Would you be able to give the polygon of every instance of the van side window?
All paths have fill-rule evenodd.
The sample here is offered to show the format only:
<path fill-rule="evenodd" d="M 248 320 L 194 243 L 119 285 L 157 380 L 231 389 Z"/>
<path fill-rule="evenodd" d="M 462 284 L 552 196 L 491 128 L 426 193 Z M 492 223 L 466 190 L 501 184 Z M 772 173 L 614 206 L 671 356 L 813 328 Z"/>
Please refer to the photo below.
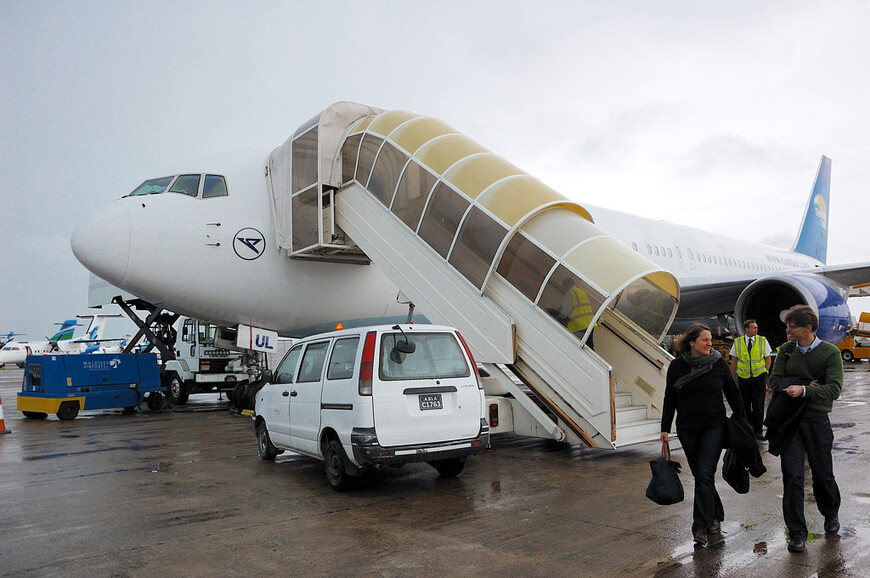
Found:
<path fill-rule="evenodd" d="M 299 345 L 291 349 L 287 354 L 279 366 L 275 373 L 274 383 L 292 383 L 303 346 Z"/>
<path fill-rule="evenodd" d="M 338 339 L 335 343 L 327 370 L 327 379 L 331 380 L 348 379 L 352 377 L 354 372 L 355 362 L 360 338 L 357 336 L 352 338 Z"/>
<path fill-rule="evenodd" d="M 321 377 L 329 341 L 324 341 L 316 343 L 309 344 L 304 353 L 301 363 L 301 367 L 297 383 L 310 382 L 315 382 L 319 381 Z"/>

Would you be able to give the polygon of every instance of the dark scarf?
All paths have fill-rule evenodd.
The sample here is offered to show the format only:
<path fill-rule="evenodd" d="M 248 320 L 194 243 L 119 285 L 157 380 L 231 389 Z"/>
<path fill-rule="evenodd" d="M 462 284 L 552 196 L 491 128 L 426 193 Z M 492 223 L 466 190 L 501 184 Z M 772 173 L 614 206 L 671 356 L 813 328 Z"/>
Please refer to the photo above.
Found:
<path fill-rule="evenodd" d="M 709 355 L 703 356 L 692 356 L 688 351 L 681 354 L 682 359 L 691 367 L 690 372 L 679 378 L 673 385 L 674 389 L 679 389 L 685 384 L 710 371 L 715 363 L 722 357 L 718 350 L 713 349 Z"/>

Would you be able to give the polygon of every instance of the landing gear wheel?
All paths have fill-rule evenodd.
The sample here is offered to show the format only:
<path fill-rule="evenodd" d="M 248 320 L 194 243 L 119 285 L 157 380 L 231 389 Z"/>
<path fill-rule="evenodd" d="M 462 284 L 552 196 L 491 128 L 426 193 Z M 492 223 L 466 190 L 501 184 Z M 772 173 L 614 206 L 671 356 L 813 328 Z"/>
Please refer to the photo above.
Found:
<path fill-rule="evenodd" d="M 278 454 L 281 453 L 272 443 L 269 436 L 265 422 L 261 422 L 257 428 L 258 450 L 258 454 L 261 459 L 268 461 L 274 461 Z"/>
<path fill-rule="evenodd" d="M 169 401 L 171 405 L 183 405 L 187 403 L 189 396 L 186 385 L 182 379 L 176 373 L 172 373 L 169 378 L 167 388 Z"/>
<path fill-rule="evenodd" d="M 164 398 L 162 393 L 158 392 L 151 392 L 147 400 L 147 405 L 149 409 L 155 412 L 161 411 L 164 406 Z"/>
<path fill-rule="evenodd" d="M 460 474 L 464 468 L 465 462 L 465 458 L 450 458 L 452 459 L 447 459 L 428 462 L 431 466 L 435 468 L 442 477 L 454 477 Z"/>
<path fill-rule="evenodd" d="M 244 407 L 244 394 L 246 382 L 240 382 L 235 385 L 233 390 L 229 392 L 227 397 L 231 400 L 233 406 L 240 410 L 248 409 Z"/>
<path fill-rule="evenodd" d="M 47 418 L 48 414 L 43 412 L 24 411 L 22 412 L 26 418 L 39 420 Z"/>
<path fill-rule="evenodd" d="M 842 358 L 844 362 L 850 362 L 854 360 L 854 355 L 851 351 L 847 350 L 843 350 L 841 353 Z"/>
<path fill-rule="evenodd" d="M 59 419 L 65 421 L 75 419 L 79 412 L 79 406 L 77 401 L 68 401 L 61 404 L 56 414 Z"/>
<path fill-rule="evenodd" d="M 348 461 L 343 448 L 339 440 L 333 438 L 328 442 L 325 454 L 325 468 L 327 480 L 331 488 L 337 491 L 345 491 L 351 488 L 354 480 L 352 476 L 348 474 L 346 466 Z"/>

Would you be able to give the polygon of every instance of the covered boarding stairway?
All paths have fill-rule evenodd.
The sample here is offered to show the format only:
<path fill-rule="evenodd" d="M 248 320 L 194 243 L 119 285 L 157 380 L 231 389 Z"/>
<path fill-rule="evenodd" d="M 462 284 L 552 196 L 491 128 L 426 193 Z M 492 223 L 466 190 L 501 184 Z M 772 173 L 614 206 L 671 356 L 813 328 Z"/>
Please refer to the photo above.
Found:
<path fill-rule="evenodd" d="M 457 327 L 490 375 L 485 381 L 489 401 L 513 410 L 512 431 L 609 448 L 657 438 L 669 354 L 658 346 L 676 311 L 679 290 L 676 278 L 597 228 L 586 210 L 440 121 L 405 111 L 385 111 L 344 101 L 331 106 L 303 126 L 268 157 L 266 171 L 280 247 L 292 258 L 372 264 L 382 270 L 429 321 Z"/>

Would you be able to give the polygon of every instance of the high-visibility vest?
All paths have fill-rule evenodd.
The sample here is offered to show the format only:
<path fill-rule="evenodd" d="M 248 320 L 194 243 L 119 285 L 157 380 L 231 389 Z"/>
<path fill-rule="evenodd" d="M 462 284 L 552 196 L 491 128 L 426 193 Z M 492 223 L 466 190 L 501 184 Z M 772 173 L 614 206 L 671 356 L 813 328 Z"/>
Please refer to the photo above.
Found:
<path fill-rule="evenodd" d="M 765 346 L 765 337 L 757 335 L 753 338 L 753 342 L 751 351 L 747 349 L 745 336 L 737 339 L 735 343 L 735 350 L 737 358 L 737 375 L 741 378 L 748 378 L 760 375 L 766 371 L 764 356 Z"/>
<path fill-rule="evenodd" d="M 573 286 L 570 291 L 572 299 L 572 309 L 568 315 L 569 319 L 567 326 L 568 330 L 575 333 L 586 330 L 591 322 L 593 315 L 593 311 L 588 296 L 580 287 Z"/>

